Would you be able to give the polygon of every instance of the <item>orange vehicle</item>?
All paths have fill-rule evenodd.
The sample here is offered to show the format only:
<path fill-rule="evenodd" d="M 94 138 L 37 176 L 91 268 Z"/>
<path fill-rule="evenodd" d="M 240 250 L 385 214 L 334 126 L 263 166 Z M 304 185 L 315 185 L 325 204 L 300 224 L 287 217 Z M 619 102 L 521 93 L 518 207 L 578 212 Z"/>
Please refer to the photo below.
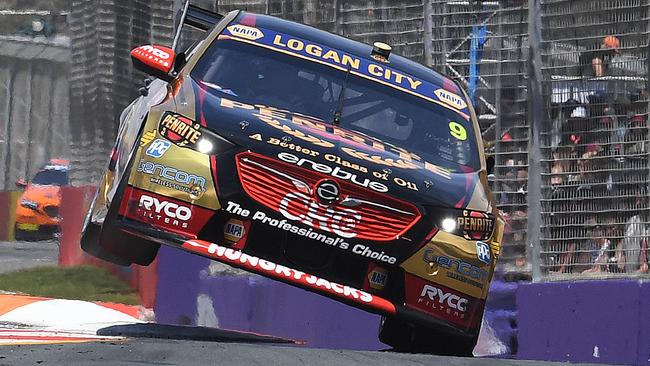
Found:
<path fill-rule="evenodd" d="M 61 159 L 53 159 L 40 170 L 36 174 L 29 184 L 23 178 L 15 182 L 17 186 L 26 189 L 17 202 L 16 214 L 15 233 L 16 240 L 45 240 L 52 239 L 58 236 L 60 223 L 59 210 L 61 198 L 60 187 L 68 185 L 69 175 L 69 161 Z"/>

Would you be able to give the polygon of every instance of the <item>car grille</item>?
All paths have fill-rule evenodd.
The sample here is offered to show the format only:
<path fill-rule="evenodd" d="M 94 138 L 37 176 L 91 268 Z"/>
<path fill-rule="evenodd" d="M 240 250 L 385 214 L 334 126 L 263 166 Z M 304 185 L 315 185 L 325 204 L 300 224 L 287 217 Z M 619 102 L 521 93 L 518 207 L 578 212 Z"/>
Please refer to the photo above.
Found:
<path fill-rule="evenodd" d="M 59 213 L 59 207 L 55 206 L 45 206 L 44 209 L 43 209 L 46 214 L 51 217 L 58 217 Z"/>
<path fill-rule="evenodd" d="M 326 174 L 313 171 L 253 153 L 247 152 L 237 155 L 237 167 L 242 187 L 251 198 L 276 212 L 282 213 L 285 217 L 299 221 L 314 228 L 333 232 L 339 236 L 377 241 L 388 241 L 397 239 L 415 224 L 421 216 L 417 208 L 413 205 L 340 179 L 336 179 Z M 340 199 L 328 205 L 319 203 L 314 196 L 315 186 L 324 179 L 333 180 L 340 185 Z"/>

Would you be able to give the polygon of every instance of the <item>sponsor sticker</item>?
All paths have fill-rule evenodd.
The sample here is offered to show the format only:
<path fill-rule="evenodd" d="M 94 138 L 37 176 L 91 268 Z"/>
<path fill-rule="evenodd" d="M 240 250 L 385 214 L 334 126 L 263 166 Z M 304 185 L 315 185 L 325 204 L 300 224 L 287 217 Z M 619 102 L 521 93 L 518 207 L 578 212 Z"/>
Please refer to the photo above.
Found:
<path fill-rule="evenodd" d="M 467 108 L 467 103 L 463 99 L 463 98 L 456 94 L 451 92 L 444 89 L 438 89 L 433 92 L 439 99 L 441 101 L 456 109 L 461 110 Z"/>
<path fill-rule="evenodd" d="M 480 261 L 487 264 L 490 264 L 491 260 L 491 254 L 490 247 L 487 243 L 479 241 L 477 241 L 476 244 L 477 256 Z"/>
<path fill-rule="evenodd" d="M 334 148 L 334 143 L 326 139 L 324 133 L 331 134 L 327 129 L 332 129 L 335 136 L 366 145 L 376 151 L 372 153 L 351 147 L 341 147 L 342 152 L 351 157 L 386 167 L 393 167 L 405 169 L 425 169 L 446 179 L 452 179 L 451 172 L 447 169 L 425 161 L 418 155 L 398 147 L 385 145 L 380 142 L 356 133 L 345 130 L 335 126 L 329 126 L 319 120 L 305 118 L 300 116 L 283 114 L 285 113 L 269 107 L 251 105 L 227 99 L 221 97 L 220 106 L 226 108 L 239 109 L 260 112 L 255 114 L 260 120 L 286 134 L 319 147 Z M 362 165 L 346 161 L 341 157 L 326 153 L 325 160 L 342 166 L 347 169 L 362 173 L 368 173 L 369 169 Z M 269 144 L 287 148 L 291 150 L 312 156 L 319 156 L 320 153 L 294 144 L 283 143 L 278 139 L 272 138 L 268 140 Z M 384 184 L 375 181 L 373 185 L 375 190 L 384 191 L 388 189 Z M 292 127 L 291 125 L 300 125 L 309 128 L 313 133 L 306 133 Z M 252 134 L 249 138 L 262 141 L 262 134 Z M 409 189 L 417 190 L 413 182 L 403 182 Z M 373 172 L 374 177 L 386 180 L 388 179 L 377 172 Z M 386 157 L 384 153 L 398 154 L 401 158 Z M 395 182 L 401 186 L 402 182 Z M 289 119 L 293 124 L 288 124 Z"/>
<path fill-rule="evenodd" d="M 154 140 L 156 136 L 156 131 L 154 130 L 150 130 L 152 131 L 148 131 L 144 132 L 140 139 L 140 146 L 143 147 L 147 145 L 152 141 Z"/>
<path fill-rule="evenodd" d="M 278 219 L 271 216 L 262 211 L 251 212 L 250 210 L 243 208 L 240 204 L 229 201 L 225 208 L 227 212 L 247 218 L 250 217 L 252 221 L 257 221 L 262 223 L 299 236 L 318 241 L 324 244 L 344 250 L 350 250 L 355 254 L 371 259 L 391 264 L 397 263 L 397 258 L 389 255 L 382 251 L 374 251 L 368 246 L 361 244 L 352 245 L 348 242 L 340 235 L 336 237 L 317 232 L 312 228 L 306 228 L 294 225 L 288 219 Z M 314 226 L 326 230 L 322 228 L 328 221 L 319 221 L 319 226 Z M 319 220 L 324 220 L 327 218 L 320 216 Z M 351 234 L 348 232 L 342 232 L 346 235 Z M 334 231 L 330 229 L 325 231 Z M 340 216 L 335 218 L 340 219 Z"/>
<path fill-rule="evenodd" d="M 235 219 L 230 219 L 226 224 L 224 228 L 224 238 L 226 241 L 235 242 L 239 241 L 244 236 L 245 232 L 245 227 L 243 221 Z"/>
<path fill-rule="evenodd" d="M 155 139 L 157 140 L 153 141 L 147 149 L 145 153 L 149 156 L 156 158 L 158 158 L 162 157 L 171 145 L 172 144 L 168 141 L 161 139 Z"/>
<path fill-rule="evenodd" d="M 159 126 L 159 133 L 164 137 L 177 145 L 182 147 L 187 145 L 191 146 L 195 146 L 202 134 L 200 124 L 195 122 L 188 118 L 175 113 L 168 112 L 164 114 Z"/>
<path fill-rule="evenodd" d="M 383 313 L 395 314 L 396 310 L 394 305 L 385 299 L 374 296 L 364 291 L 355 288 L 340 284 L 291 268 L 260 258 L 248 255 L 239 250 L 224 247 L 219 245 L 198 240 L 189 240 L 182 245 L 184 249 L 205 255 L 222 262 L 272 278 L 295 284 L 316 291 L 372 307 Z"/>
<path fill-rule="evenodd" d="M 444 319 L 454 324 L 462 326 L 468 326 L 472 325 L 479 302 L 478 300 L 456 291 L 435 283 L 429 282 L 414 276 L 406 274 L 406 303 L 408 307 L 414 308 L 430 314 L 436 317 Z"/>
<path fill-rule="evenodd" d="M 219 39 L 232 39 L 236 41 L 260 45 L 282 53 L 309 60 L 334 67 L 340 70 L 349 70 L 353 74 L 365 78 L 419 97 L 455 111 L 465 118 L 469 119 L 464 101 L 454 93 L 440 88 L 440 84 L 421 79 L 368 57 L 363 58 L 320 44 L 293 36 L 266 29 L 255 28 L 238 24 L 232 24 L 227 29 L 227 34 L 222 35 Z M 442 90 L 443 97 L 435 95 L 436 90 Z M 453 83 L 448 82 L 453 91 L 457 89 Z M 464 104 L 465 108 L 459 108 Z"/>
<path fill-rule="evenodd" d="M 382 290 L 385 286 L 387 282 L 388 276 L 388 272 L 384 269 L 380 267 L 376 267 L 371 271 L 369 272 L 368 277 L 368 283 L 371 288 L 377 290 Z"/>
<path fill-rule="evenodd" d="M 462 216 L 457 217 L 457 225 L 462 231 L 464 238 L 471 240 L 486 240 L 492 235 L 495 220 L 486 213 L 475 211 L 464 210 Z"/>
<path fill-rule="evenodd" d="M 380 193 L 384 193 L 388 191 L 388 187 L 384 184 L 367 178 L 361 178 L 355 171 L 354 173 L 337 166 L 332 167 L 329 165 L 304 158 L 299 157 L 293 154 L 286 152 L 282 152 L 278 154 L 278 158 L 282 161 L 302 167 L 308 168 L 315 171 L 331 175 L 333 177 L 349 181 L 364 188 L 369 188 Z"/>
<path fill-rule="evenodd" d="M 260 38 L 264 37 L 264 33 L 257 28 L 239 24 L 233 24 L 235 25 L 228 26 L 227 29 L 232 35 L 251 40 L 256 40 Z"/>
<path fill-rule="evenodd" d="M 139 200 L 139 206 L 143 211 L 144 216 L 148 219 L 184 229 L 188 227 L 188 223 L 192 216 L 192 212 L 189 207 L 169 201 L 156 198 L 142 193 Z"/>
<path fill-rule="evenodd" d="M 149 162 L 141 158 L 138 167 L 136 171 L 150 175 L 150 182 L 159 185 L 188 193 L 192 198 L 197 199 L 206 191 L 206 179 L 201 176 L 172 167 L 167 166 L 162 164 Z"/>
<path fill-rule="evenodd" d="M 424 262 L 435 270 L 438 268 L 442 268 L 446 270 L 447 277 L 471 285 L 480 289 L 483 289 L 488 277 L 488 271 L 464 261 L 456 258 L 440 254 L 438 256 L 433 248 L 428 248 L 424 250 L 423 258 Z"/>
<path fill-rule="evenodd" d="M 124 195 L 127 199 L 122 200 L 119 210 L 119 214 L 129 219 L 140 221 L 172 232 L 193 235 L 201 230 L 213 215 L 213 211 L 195 205 L 191 205 L 173 198 L 164 196 L 152 192 L 144 191 L 130 186 L 126 188 Z"/>

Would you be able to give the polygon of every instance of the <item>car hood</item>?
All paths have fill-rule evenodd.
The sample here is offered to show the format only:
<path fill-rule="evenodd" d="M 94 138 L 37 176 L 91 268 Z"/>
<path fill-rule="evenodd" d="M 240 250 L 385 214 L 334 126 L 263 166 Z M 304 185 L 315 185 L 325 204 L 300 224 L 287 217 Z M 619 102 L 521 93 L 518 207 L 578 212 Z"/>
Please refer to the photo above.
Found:
<path fill-rule="evenodd" d="M 31 184 L 27 186 L 27 187 L 21 197 L 21 199 L 25 199 L 30 200 L 36 202 L 41 206 L 46 206 L 50 205 L 59 206 L 60 202 L 60 187 L 56 186 L 46 185 L 37 185 Z"/>
<path fill-rule="evenodd" d="M 338 127 L 312 117 L 262 106 L 253 106 L 237 102 L 234 97 L 211 91 L 190 78 L 191 87 L 185 84 L 178 99 L 191 102 L 176 103 L 178 113 L 194 119 L 215 133 L 251 151 L 277 159 L 282 152 L 285 158 L 289 155 L 330 166 L 347 172 L 346 176 L 354 176 L 354 181 L 381 191 L 386 186 L 385 194 L 422 205 L 490 212 L 492 207 L 488 193 L 485 171 L 465 172 L 453 172 L 418 159 L 408 152 L 408 146 L 396 146 L 376 138 Z"/>

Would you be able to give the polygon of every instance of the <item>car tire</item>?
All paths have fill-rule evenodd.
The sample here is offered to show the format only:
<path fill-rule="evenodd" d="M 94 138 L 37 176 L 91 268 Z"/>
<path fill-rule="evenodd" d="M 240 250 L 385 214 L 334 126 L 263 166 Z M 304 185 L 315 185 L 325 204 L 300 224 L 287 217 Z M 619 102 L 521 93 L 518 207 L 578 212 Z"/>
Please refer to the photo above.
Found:
<path fill-rule="evenodd" d="M 15 226 L 14 233 L 14 239 L 17 241 L 26 241 L 27 239 L 27 237 L 25 233 L 21 230 L 16 227 Z"/>
<path fill-rule="evenodd" d="M 379 340 L 384 343 L 394 348 L 396 351 L 410 353 L 427 353 L 439 355 L 469 357 L 473 357 L 472 353 L 477 341 L 478 336 L 461 338 L 448 335 L 427 327 L 414 325 L 393 317 L 383 317 L 380 325 L 379 334 Z"/>
<path fill-rule="evenodd" d="M 412 326 L 400 320 L 393 317 L 388 317 L 384 316 L 381 321 L 379 331 L 379 340 L 383 343 L 388 345 L 399 351 L 407 351 L 413 344 L 412 336 L 413 334 Z"/>
<path fill-rule="evenodd" d="M 152 263 L 155 258 L 161 245 L 125 232 L 116 227 L 115 223 L 118 221 L 118 210 L 123 197 L 124 192 L 128 183 L 128 176 L 133 162 L 130 162 L 119 186 L 114 198 L 111 203 L 101 231 L 100 242 L 105 242 L 110 243 L 109 251 L 115 256 L 139 265 L 146 266 Z"/>
<path fill-rule="evenodd" d="M 145 266 L 151 264 L 157 255 L 160 245 L 121 231 L 115 224 L 118 218 L 118 212 L 133 164 L 134 156 L 133 151 L 123 175 L 118 182 L 119 186 L 110 204 L 105 218 L 102 224 L 92 222 L 91 218 L 97 196 L 93 200 L 82 235 L 81 242 L 82 249 L 92 255 L 109 262 L 123 266 L 127 266 L 133 263 Z M 141 128 L 139 134 L 143 133 Z"/>
<path fill-rule="evenodd" d="M 81 246 L 83 250 L 89 254 L 108 262 L 122 266 L 128 266 L 132 264 L 132 262 L 123 258 L 114 255 L 100 246 L 100 238 L 102 229 L 101 225 L 89 221 L 86 225 L 81 238 Z"/>

